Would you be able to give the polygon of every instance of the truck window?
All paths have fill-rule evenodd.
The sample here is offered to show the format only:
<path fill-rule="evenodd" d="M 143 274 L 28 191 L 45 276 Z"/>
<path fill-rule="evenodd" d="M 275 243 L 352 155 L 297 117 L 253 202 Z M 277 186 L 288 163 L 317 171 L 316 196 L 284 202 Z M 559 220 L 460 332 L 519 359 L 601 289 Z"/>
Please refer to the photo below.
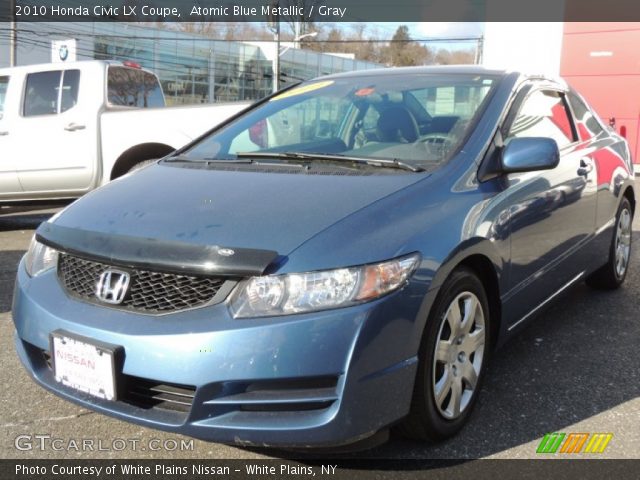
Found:
<path fill-rule="evenodd" d="M 60 102 L 60 113 L 64 112 L 72 108 L 77 104 L 80 80 L 80 70 L 65 70 L 63 77 L 62 92 Z"/>
<path fill-rule="evenodd" d="M 4 106 L 6 95 L 6 94 L 8 87 L 9 77 L 7 76 L 1 76 L 0 79 L 0 119 L 2 119 L 4 110 Z"/>
<path fill-rule="evenodd" d="M 80 74 L 80 70 L 69 70 L 65 71 L 52 71 L 29 74 L 27 78 L 26 90 L 23 107 L 23 115 L 26 117 L 31 116 L 55 114 L 64 112 L 72 108 L 76 105 L 78 97 Z"/>
<path fill-rule="evenodd" d="M 29 74 L 26 81 L 26 87 L 23 108 L 23 115 L 26 117 L 31 116 L 56 114 L 58 110 L 58 93 L 60 85 L 61 71 L 48 71 Z"/>
<path fill-rule="evenodd" d="M 108 71 L 108 103 L 111 105 L 143 108 L 164 107 L 164 99 L 160 85 L 156 76 L 142 70 L 124 67 L 110 67 Z"/>

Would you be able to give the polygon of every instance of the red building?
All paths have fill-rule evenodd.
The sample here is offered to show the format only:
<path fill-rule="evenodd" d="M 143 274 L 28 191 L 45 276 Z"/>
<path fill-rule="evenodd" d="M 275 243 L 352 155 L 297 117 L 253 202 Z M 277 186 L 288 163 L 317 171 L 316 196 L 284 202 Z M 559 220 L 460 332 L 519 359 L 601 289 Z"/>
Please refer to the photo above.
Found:
<path fill-rule="evenodd" d="M 595 109 L 605 122 L 615 122 L 615 128 L 629 140 L 631 152 L 636 164 L 640 164 L 640 152 L 638 142 L 640 131 L 640 23 L 634 22 L 621 23 L 605 22 L 583 23 L 566 22 L 564 26 L 560 67 L 560 75 L 579 91 Z"/>

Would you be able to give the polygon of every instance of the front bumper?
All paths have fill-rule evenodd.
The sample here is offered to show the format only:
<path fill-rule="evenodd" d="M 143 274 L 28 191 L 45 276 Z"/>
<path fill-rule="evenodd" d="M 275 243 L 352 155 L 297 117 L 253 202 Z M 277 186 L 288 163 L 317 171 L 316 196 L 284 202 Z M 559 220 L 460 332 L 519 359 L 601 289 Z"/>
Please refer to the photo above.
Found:
<path fill-rule="evenodd" d="M 161 316 L 142 315 L 89 304 L 68 297 L 61 287 L 53 270 L 31 279 L 20 264 L 14 297 L 13 314 L 16 329 L 15 344 L 20 359 L 35 381 L 55 394 L 93 410 L 143 425 L 207 440 L 247 445 L 308 447 L 347 444 L 362 439 L 395 422 L 408 413 L 417 365 L 416 354 L 423 325 L 417 319 L 424 306 L 420 285 L 410 283 L 402 290 L 377 301 L 353 307 L 287 317 L 240 320 L 231 317 L 225 304 Z M 122 378 L 127 385 L 152 382 L 176 388 L 180 395 L 192 391 L 188 406 L 136 401 L 124 393 L 117 402 L 102 400 L 64 386 L 56 381 L 46 359 L 50 332 L 60 329 L 124 348 L 124 358 L 118 377 L 118 388 L 122 390 Z"/>

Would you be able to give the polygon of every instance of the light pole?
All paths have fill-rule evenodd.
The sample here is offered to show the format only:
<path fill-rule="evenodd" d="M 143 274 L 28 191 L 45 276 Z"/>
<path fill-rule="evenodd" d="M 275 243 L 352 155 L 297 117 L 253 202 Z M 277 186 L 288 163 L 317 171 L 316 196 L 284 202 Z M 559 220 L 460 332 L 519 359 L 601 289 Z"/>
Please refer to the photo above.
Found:
<path fill-rule="evenodd" d="M 274 25 L 274 29 L 275 49 L 273 63 L 273 80 L 272 84 L 274 93 L 280 89 L 280 57 L 279 53 L 280 47 L 280 22 L 278 18 Z"/>
<path fill-rule="evenodd" d="M 10 37 L 9 41 L 10 47 L 10 59 L 9 63 L 10 67 L 16 66 L 17 62 L 17 32 L 16 13 L 15 0 L 11 0 L 10 5 L 10 9 L 9 13 L 10 17 L 10 25 L 9 23 Z"/>
<path fill-rule="evenodd" d="M 293 45 L 288 45 L 281 51 L 279 53 L 280 56 L 290 49 L 293 48 L 299 49 L 300 47 L 300 40 L 301 40 L 308 37 L 314 37 L 318 35 L 318 32 L 311 32 L 306 34 L 305 34 L 295 37 L 293 41 Z"/>
<path fill-rule="evenodd" d="M 280 36 L 279 21 L 276 27 L 276 53 L 273 64 L 274 66 L 274 70 L 273 93 L 277 92 L 280 88 L 280 57 L 292 47 L 291 45 L 287 45 L 281 52 L 280 49 Z M 297 48 L 298 48 L 300 40 L 310 37 L 314 37 L 318 35 L 318 32 L 311 32 L 306 34 L 300 35 L 294 38 L 292 44 Z"/>

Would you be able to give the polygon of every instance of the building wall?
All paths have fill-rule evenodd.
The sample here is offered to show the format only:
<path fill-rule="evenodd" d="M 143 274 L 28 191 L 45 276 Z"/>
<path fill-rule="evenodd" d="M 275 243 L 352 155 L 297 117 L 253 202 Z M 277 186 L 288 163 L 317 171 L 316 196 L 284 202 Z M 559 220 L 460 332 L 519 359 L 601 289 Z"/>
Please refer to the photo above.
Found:
<path fill-rule="evenodd" d="M 483 54 L 483 63 L 486 67 L 522 71 L 528 73 L 540 73 L 550 75 L 558 75 L 560 71 L 560 47 L 562 40 L 563 22 L 486 22 L 485 27 Z"/>
<path fill-rule="evenodd" d="M 169 30 L 124 23 L 58 23 L 54 22 L 38 23 L 18 23 L 18 65 L 51 62 L 51 40 L 76 39 L 77 59 L 109 59 L 134 61 L 154 71 L 159 77 L 169 104 L 211 103 L 220 101 L 255 100 L 271 93 L 273 76 L 272 59 L 264 49 L 274 45 L 268 42 L 263 46 L 246 42 L 236 42 L 213 40 L 200 36 Z M 288 49 L 281 57 L 281 86 L 325 74 L 379 67 L 375 64 L 302 50 Z M 8 41 L 2 39 L 0 43 L 0 67 L 9 66 Z"/>
<path fill-rule="evenodd" d="M 639 162 L 640 95 L 640 22 L 615 22 L 580 23 L 566 22 L 564 30 L 560 74 L 585 97 L 605 122 L 615 118 L 615 127 L 618 132 L 623 132 L 629 141 L 635 164 Z"/>

